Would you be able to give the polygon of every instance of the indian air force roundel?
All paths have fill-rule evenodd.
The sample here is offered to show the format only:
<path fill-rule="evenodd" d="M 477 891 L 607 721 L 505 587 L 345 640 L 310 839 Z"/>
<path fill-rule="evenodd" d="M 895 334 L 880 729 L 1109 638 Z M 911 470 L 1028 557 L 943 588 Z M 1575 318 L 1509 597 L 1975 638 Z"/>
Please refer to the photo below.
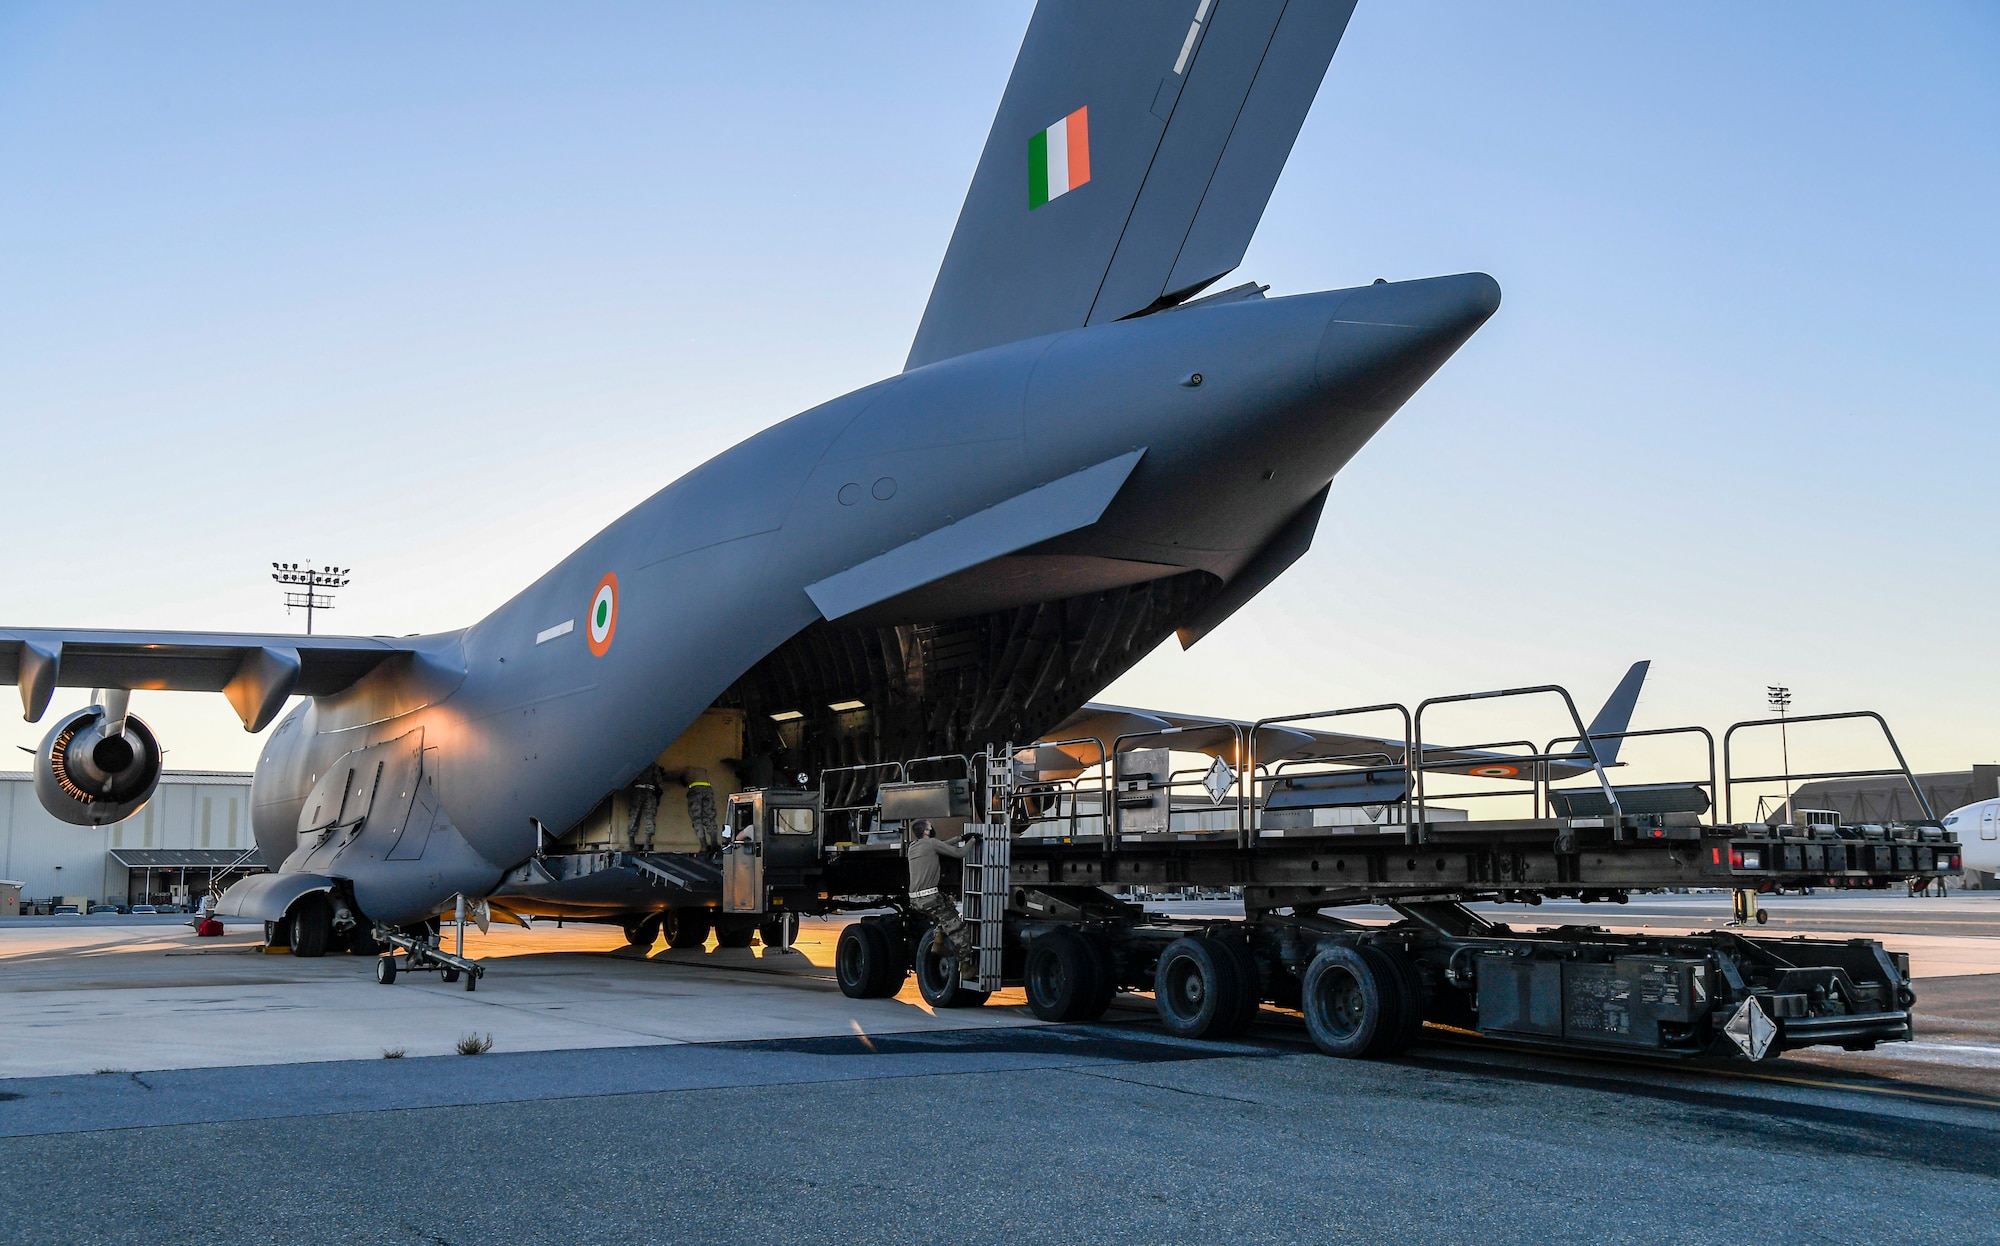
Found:
<path fill-rule="evenodd" d="M 593 656 L 605 656 L 611 644 L 616 630 L 618 604 L 618 582 L 615 573 L 607 573 L 597 586 L 590 605 L 587 623 L 588 646 Z"/>

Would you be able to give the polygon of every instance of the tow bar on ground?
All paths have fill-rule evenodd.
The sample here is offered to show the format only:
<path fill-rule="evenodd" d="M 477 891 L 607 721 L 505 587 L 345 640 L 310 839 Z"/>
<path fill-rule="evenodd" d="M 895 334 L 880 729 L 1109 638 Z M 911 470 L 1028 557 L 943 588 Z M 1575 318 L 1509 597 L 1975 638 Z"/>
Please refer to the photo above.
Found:
<path fill-rule="evenodd" d="M 376 974 L 378 983 L 392 985 L 400 972 L 439 972 L 444 982 L 449 983 L 463 979 L 466 992 L 476 991 L 478 980 L 487 972 L 481 963 L 464 956 L 465 903 L 461 895 L 456 906 L 455 921 L 457 931 L 456 952 L 448 953 L 441 949 L 441 931 L 436 934 L 408 935 L 384 926 L 376 926 L 376 938 L 391 945 L 391 951 L 378 957 Z M 398 966 L 394 949 L 402 949 L 407 955 L 405 964 Z"/>

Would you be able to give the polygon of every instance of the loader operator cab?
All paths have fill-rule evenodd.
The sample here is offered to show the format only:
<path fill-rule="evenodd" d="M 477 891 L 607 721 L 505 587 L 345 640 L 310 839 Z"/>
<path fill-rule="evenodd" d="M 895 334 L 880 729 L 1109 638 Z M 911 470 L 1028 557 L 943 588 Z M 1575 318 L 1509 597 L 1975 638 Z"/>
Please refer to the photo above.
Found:
<path fill-rule="evenodd" d="M 723 910 L 730 913 L 764 913 L 772 906 L 774 892 L 804 887 L 809 874 L 816 873 L 820 865 L 820 801 L 817 791 L 754 790 L 730 795 L 726 839 L 722 852 Z"/>

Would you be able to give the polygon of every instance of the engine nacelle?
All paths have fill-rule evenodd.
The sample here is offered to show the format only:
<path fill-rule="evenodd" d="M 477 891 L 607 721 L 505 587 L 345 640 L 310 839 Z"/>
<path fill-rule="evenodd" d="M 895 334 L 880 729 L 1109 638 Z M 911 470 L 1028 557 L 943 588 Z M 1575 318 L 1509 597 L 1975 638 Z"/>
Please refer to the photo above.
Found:
<path fill-rule="evenodd" d="M 34 775 L 36 795 L 45 809 L 59 820 L 78 826 L 99 826 L 122 820 L 141 808 L 155 791 L 162 773 L 162 755 L 154 735 L 140 719 L 121 713 L 122 729 L 107 730 L 112 726 L 104 706 L 93 705 L 60 719 L 43 741 L 36 755 Z"/>

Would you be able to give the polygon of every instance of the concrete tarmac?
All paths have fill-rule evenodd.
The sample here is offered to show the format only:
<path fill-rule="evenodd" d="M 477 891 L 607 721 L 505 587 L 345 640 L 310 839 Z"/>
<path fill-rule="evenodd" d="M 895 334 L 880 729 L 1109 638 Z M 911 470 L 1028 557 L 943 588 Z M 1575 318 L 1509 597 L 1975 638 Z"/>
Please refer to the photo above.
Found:
<path fill-rule="evenodd" d="M 1158 1031 L 1145 996 L 1129 996 L 1097 1027 L 1043 1027 L 1007 992 L 983 1009 L 933 1014 L 916 999 L 847 1001 L 827 975 L 837 923 L 808 922 L 799 953 L 628 951 L 606 927 L 498 929 L 468 946 L 493 966 L 476 994 L 419 974 L 379 987 L 365 958 L 259 954 L 252 928 L 205 940 L 168 921 L 9 922 L 0 932 L 0 1208 L 8 1240 L 82 1242 L 189 1237 L 211 1242 L 938 1241 L 1320 1240 L 1534 1242 L 1994 1240 L 2000 1199 L 2000 978 L 1987 967 L 1920 978 L 1919 1041 L 1861 1053 L 1801 1053 L 1762 1065 L 1686 1066 L 1515 1049 L 1434 1030 L 1399 1061 L 1332 1061 L 1313 1052 L 1296 1017 L 1272 1010 L 1243 1042 L 1187 1044 Z M 1785 920 L 1836 928 L 1910 926 L 1891 946 L 1941 939 L 1929 970 L 1980 965 L 1994 900 L 1785 896 Z M 1647 897 L 1628 906 L 1508 907 L 1503 921 L 1698 927 L 1728 918 L 1727 897 Z M 474 1058 L 444 1053 L 466 1032 L 494 1035 L 494 1051 Z"/>

